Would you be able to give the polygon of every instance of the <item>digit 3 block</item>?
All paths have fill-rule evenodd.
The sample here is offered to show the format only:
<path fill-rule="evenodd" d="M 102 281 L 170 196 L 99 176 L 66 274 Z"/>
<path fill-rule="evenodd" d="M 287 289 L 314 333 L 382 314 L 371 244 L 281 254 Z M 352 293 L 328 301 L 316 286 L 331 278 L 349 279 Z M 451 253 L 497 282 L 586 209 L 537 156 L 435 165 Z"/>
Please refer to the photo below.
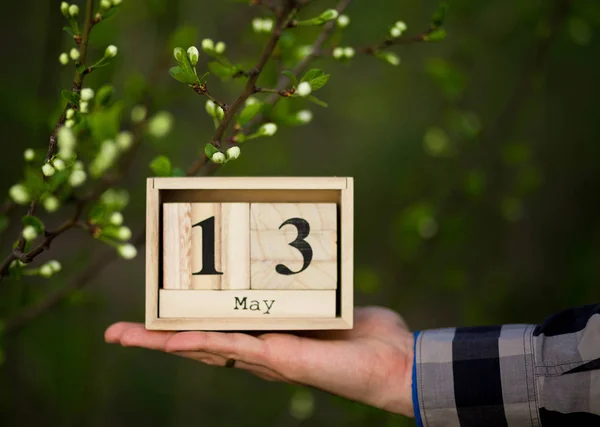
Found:
<path fill-rule="evenodd" d="M 347 329 L 352 327 L 353 296 L 353 180 L 349 178 L 151 178 L 147 182 L 146 328 L 158 330 L 262 330 Z"/>

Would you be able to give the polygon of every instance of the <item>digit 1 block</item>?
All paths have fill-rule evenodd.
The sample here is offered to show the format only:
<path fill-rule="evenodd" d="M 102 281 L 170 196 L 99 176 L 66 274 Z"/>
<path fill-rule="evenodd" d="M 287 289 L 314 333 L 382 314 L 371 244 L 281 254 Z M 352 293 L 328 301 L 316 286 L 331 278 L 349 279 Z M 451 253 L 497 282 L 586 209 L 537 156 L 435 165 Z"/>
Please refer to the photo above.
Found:
<path fill-rule="evenodd" d="M 250 209 L 250 283 L 251 289 L 294 290 L 336 290 L 338 281 L 338 225 L 337 205 L 333 203 L 252 203 Z"/>
<path fill-rule="evenodd" d="M 163 203 L 163 289 L 198 290 L 249 289 L 249 203 Z"/>

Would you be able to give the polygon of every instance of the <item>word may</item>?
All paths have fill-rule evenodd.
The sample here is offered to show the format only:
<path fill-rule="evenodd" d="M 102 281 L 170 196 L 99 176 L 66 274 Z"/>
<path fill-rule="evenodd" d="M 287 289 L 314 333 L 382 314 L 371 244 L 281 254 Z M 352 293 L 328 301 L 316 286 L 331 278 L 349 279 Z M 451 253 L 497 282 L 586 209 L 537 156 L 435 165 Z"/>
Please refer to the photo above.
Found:
<path fill-rule="evenodd" d="M 243 297 L 241 300 L 237 297 L 233 297 L 235 298 L 235 305 L 234 310 L 239 310 L 237 309 L 256 311 L 262 311 L 261 306 L 261 302 L 257 300 L 250 300 L 248 307 L 247 302 L 247 297 Z M 262 302 L 266 308 L 263 314 L 270 314 L 270 311 L 274 304 L 276 300 L 263 300 Z"/>

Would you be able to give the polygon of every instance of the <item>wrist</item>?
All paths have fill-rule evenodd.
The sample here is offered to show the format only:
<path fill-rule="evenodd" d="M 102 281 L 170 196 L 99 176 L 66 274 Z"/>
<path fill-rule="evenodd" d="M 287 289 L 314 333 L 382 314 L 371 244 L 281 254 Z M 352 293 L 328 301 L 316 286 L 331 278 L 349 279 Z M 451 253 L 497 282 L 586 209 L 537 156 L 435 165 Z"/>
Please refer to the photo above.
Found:
<path fill-rule="evenodd" d="M 414 411 L 412 395 L 412 376 L 414 357 L 414 346 L 415 336 L 409 331 L 404 331 L 395 338 L 393 348 L 393 353 L 390 359 L 387 375 L 387 381 L 382 398 L 382 409 L 409 417 L 414 418 Z"/>

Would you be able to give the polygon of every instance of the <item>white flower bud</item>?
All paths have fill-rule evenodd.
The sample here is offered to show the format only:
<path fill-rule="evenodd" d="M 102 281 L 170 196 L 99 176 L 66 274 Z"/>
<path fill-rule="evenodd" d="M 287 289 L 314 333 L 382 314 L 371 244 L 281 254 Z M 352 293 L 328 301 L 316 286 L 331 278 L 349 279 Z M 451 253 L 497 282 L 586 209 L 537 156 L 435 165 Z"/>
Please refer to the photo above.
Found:
<path fill-rule="evenodd" d="M 180 47 L 176 47 L 173 52 L 174 58 L 175 58 L 177 62 L 181 62 L 183 59 L 183 49 Z"/>
<path fill-rule="evenodd" d="M 216 116 L 218 120 L 223 120 L 225 114 L 223 109 L 219 106 L 217 106 L 216 109 Z"/>
<path fill-rule="evenodd" d="M 343 49 L 343 53 L 346 58 L 351 59 L 355 54 L 355 49 L 351 47 L 347 47 Z"/>
<path fill-rule="evenodd" d="M 105 10 L 107 10 L 111 8 L 112 6 L 112 4 L 110 0 L 101 0 L 100 5 L 101 8 Z"/>
<path fill-rule="evenodd" d="M 66 17 L 68 18 L 70 16 L 69 11 L 69 5 L 68 3 L 63 1 L 60 6 L 61 13 Z"/>
<path fill-rule="evenodd" d="M 131 244 L 123 244 L 118 247 L 118 252 L 121 257 L 128 260 L 135 258 L 137 255 L 137 249 Z"/>
<path fill-rule="evenodd" d="M 263 20 L 260 18 L 254 18 L 252 22 L 252 25 L 254 32 L 259 33 L 262 31 L 263 27 Z"/>
<path fill-rule="evenodd" d="M 206 111 L 209 116 L 214 117 L 216 116 L 216 104 L 211 100 L 207 100 L 205 106 Z"/>
<path fill-rule="evenodd" d="M 118 134 L 116 138 L 116 142 L 119 148 L 124 151 L 128 150 L 132 145 L 133 143 L 133 135 L 132 133 L 127 131 L 123 131 Z"/>
<path fill-rule="evenodd" d="M 58 141 L 59 153 L 62 159 L 69 159 L 73 156 L 73 152 L 76 144 L 75 136 L 71 129 L 66 126 L 64 126 L 59 129 L 57 137 Z"/>
<path fill-rule="evenodd" d="M 198 49 L 194 46 L 192 46 L 188 48 L 187 53 L 188 58 L 192 66 L 194 66 L 198 63 L 199 57 L 199 53 Z"/>
<path fill-rule="evenodd" d="M 253 105 L 259 102 L 259 100 L 255 97 L 251 96 L 246 99 L 245 104 L 246 105 L 248 106 Z"/>
<path fill-rule="evenodd" d="M 87 175 L 85 171 L 84 170 L 76 169 L 71 174 L 68 181 L 71 186 L 75 188 L 80 186 L 84 184 L 87 179 Z"/>
<path fill-rule="evenodd" d="M 47 163 L 42 166 L 42 172 L 44 176 L 49 177 L 53 176 L 55 173 L 56 172 L 54 168 L 51 164 Z"/>
<path fill-rule="evenodd" d="M 406 31 L 407 30 L 407 26 L 405 22 L 403 21 L 397 21 L 395 24 L 395 28 L 397 28 L 402 32 Z"/>
<path fill-rule="evenodd" d="M 59 62 L 63 65 L 67 65 L 69 62 L 69 58 L 68 54 L 63 52 L 59 56 Z"/>
<path fill-rule="evenodd" d="M 73 118 L 75 113 L 74 109 L 70 108 L 66 111 L 66 119 L 71 119 Z"/>
<path fill-rule="evenodd" d="M 236 159 L 240 156 L 241 152 L 240 148 L 238 146 L 234 146 L 227 149 L 226 154 L 227 154 L 227 158 L 231 160 Z"/>
<path fill-rule="evenodd" d="M 297 120 L 305 124 L 309 123 L 313 118 L 313 113 L 309 110 L 301 110 L 296 113 L 296 116 Z"/>
<path fill-rule="evenodd" d="M 301 82 L 298 86 L 296 92 L 298 95 L 303 97 L 307 96 L 312 92 L 312 88 L 308 82 Z"/>
<path fill-rule="evenodd" d="M 84 165 L 82 161 L 78 160 L 74 163 L 73 168 L 73 170 L 82 170 L 84 169 Z"/>
<path fill-rule="evenodd" d="M 206 52 L 212 52 L 214 49 L 214 43 L 212 39 L 206 38 L 202 40 L 202 49 Z"/>
<path fill-rule="evenodd" d="M 69 128 L 73 128 L 75 125 L 75 121 L 71 119 L 70 120 L 66 120 L 65 123 L 65 127 L 71 129 Z"/>
<path fill-rule="evenodd" d="M 45 264 L 41 266 L 39 270 L 39 274 L 43 277 L 48 278 L 52 276 L 54 272 L 52 268 L 49 264 Z"/>
<path fill-rule="evenodd" d="M 66 166 L 65 162 L 61 159 L 58 158 L 58 159 L 53 160 L 52 165 L 53 163 L 53 167 L 58 171 L 61 171 L 65 169 L 66 167 Z"/>
<path fill-rule="evenodd" d="M 220 41 L 215 46 L 215 52 L 219 54 L 220 54 L 224 53 L 226 49 L 226 45 L 224 42 Z"/>
<path fill-rule="evenodd" d="M 340 15 L 337 21 L 337 25 L 341 28 L 344 28 L 348 26 L 350 22 L 350 18 L 346 15 Z"/>
<path fill-rule="evenodd" d="M 137 105 L 132 108 L 131 113 L 131 119 L 133 123 L 139 123 L 145 120 L 147 115 L 147 108 L 141 105 Z"/>
<path fill-rule="evenodd" d="M 80 57 L 80 52 L 78 49 L 74 48 L 72 48 L 69 53 L 70 58 L 75 61 L 77 61 Z"/>
<path fill-rule="evenodd" d="M 390 29 L 390 33 L 391 37 L 396 38 L 397 38 L 401 36 L 402 32 L 399 28 L 395 27 L 393 27 Z"/>
<path fill-rule="evenodd" d="M 272 19 L 268 18 L 267 18 L 262 21 L 262 31 L 267 33 L 272 31 L 274 26 L 274 22 Z"/>
<path fill-rule="evenodd" d="M 29 148 L 30 149 L 26 149 L 23 154 L 26 161 L 32 161 L 35 157 L 35 153 L 33 149 Z"/>
<path fill-rule="evenodd" d="M 95 94 L 93 89 L 89 88 L 85 88 L 81 90 L 80 96 L 82 101 L 89 101 L 93 99 Z"/>
<path fill-rule="evenodd" d="M 126 241 L 128 240 L 132 237 L 132 233 L 130 228 L 125 226 L 119 228 L 116 234 L 117 238 L 122 241 Z"/>
<path fill-rule="evenodd" d="M 85 101 L 81 101 L 80 104 L 79 108 L 81 113 L 83 114 L 87 114 L 89 111 L 89 102 Z"/>
<path fill-rule="evenodd" d="M 27 189 L 24 185 L 20 184 L 16 184 L 9 189 L 9 195 L 15 203 L 20 204 L 25 204 L 27 203 L 32 199 Z"/>
<path fill-rule="evenodd" d="M 25 227 L 22 231 L 22 235 L 23 237 L 26 241 L 30 241 L 35 240 L 38 236 L 38 234 L 36 230 L 33 226 L 30 225 Z"/>
<path fill-rule="evenodd" d="M 392 65 L 397 66 L 400 64 L 400 57 L 394 53 L 390 52 L 386 52 L 382 54 L 383 59 L 387 62 Z"/>
<path fill-rule="evenodd" d="M 169 113 L 165 111 L 161 111 L 154 115 L 150 120 L 148 124 L 148 132 L 153 136 L 157 138 L 161 138 L 167 135 L 171 130 L 173 123 L 173 116 Z"/>
<path fill-rule="evenodd" d="M 212 161 L 217 164 L 221 164 L 224 163 L 226 159 L 224 154 L 220 152 L 215 152 L 211 158 Z"/>
<path fill-rule="evenodd" d="M 262 125 L 259 129 L 259 133 L 264 136 L 273 136 L 277 131 L 277 125 L 274 123 L 267 123 Z"/>
<path fill-rule="evenodd" d="M 49 196 L 44 199 L 43 204 L 44 208 L 46 211 L 51 213 L 56 211 L 60 206 L 59 200 L 55 197 L 53 196 Z"/>
<path fill-rule="evenodd" d="M 301 59 L 313 54 L 313 47 L 309 45 L 304 45 L 297 48 L 296 53 L 297 57 Z"/>
<path fill-rule="evenodd" d="M 105 52 L 105 56 L 109 58 L 113 58 L 117 56 L 118 52 L 118 48 L 117 47 L 113 45 L 109 45 L 106 49 Z"/>
<path fill-rule="evenodd" d="M 112 4 L 115 6 L 117 6 L 121 4 L 122 2 L 122 0 L 112 0 Z"/>
<path fill-rule="evenodd" d="M 341 59 L 344 55 L 344 48 L 340 47 L 336 47 L 333 51 L 333 57 L 336 59 Z"/>
<path fill-rule="evenodd" d="M 47 263 L 47 265 L 52 269 L 54 273 L 56 273 L 60 272 L 62 268 L 61 263 L 56 260 L 52 260 Z"/>
<path fill-rule="evenodd" d="M 327 21 L 338 19 L 339 13 L 337 10 L 333 9 L 329 9 L 325 11 L 318 17 L 322 20 Z"/>
<path fill-rule="evenodd" d="M 79 14 L 79 8 L 77 5 L 73 4 L 69 6 L 69 15 L 72 17 L 77 17 Z"/>
<path fill-rule="evenodd" d="M 109 219 L 109 221 L 112 225 L 119 226 L 123 223 L 124 219 L 123 214 L 119 212 L 116 212 L 112 213 Z"/>

